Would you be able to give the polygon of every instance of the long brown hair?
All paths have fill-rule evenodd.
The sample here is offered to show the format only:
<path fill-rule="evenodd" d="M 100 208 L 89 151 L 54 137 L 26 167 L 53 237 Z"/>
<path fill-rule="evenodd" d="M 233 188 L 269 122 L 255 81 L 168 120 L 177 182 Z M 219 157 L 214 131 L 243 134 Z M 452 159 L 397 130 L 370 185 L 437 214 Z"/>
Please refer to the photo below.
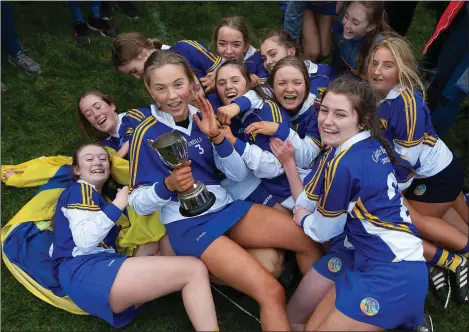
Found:
<path fill-rule="evenodd" d="M 163 44 L 160 40 L 156 39 L 145 38 L 144 36 L 137 32 L 132 32 L 128 33 L 123 33 L 118 35 L 113 41 L 111 45 L 111 49 L 112 61 L 116 68 L 122 66 L 139 57 L 143 49 L 151 50 L 156 49 L 161 49 Z"/>
<path fill-rule="evenodd" d="M 80 104 L 81 100 L 87 96 L 92 95 L 97 97 L 109 105 L 114 104 L 116 107 L 116 113 L 118 113 L 118 110 L 114 100 L 113 96 L 109 94 L 105 94 L 97 89 L 90 89 L 80 95 L 78 99 L 76 105 L 77 113 L 77 120 L 82 133 L 84 137 L 90 141 L 93 141 L 105 138 L 109 135 L 100 131 L 93 127 L 86 118 L 82 112 L 80 108 Z"/>
<path fill-rule="evenodd" d="M 216 51 L 217 47 L 217 43 L 219 30 L 223 27 L 228 27 L 238 31 L 242 34 L 245 45 L 249 46 L 251 42 L 249 27 L 242 17 L 238 16 L 234 16 L 230 17 L 225 17 L 220 21 L 215 29 L 212 40 L 213 46 Z"/>
<path fill-rule="evenodd" d="M 274 90 L 274 83 L 276 75 L 279 69 L 288 66 L 294 67 L 300 71 L 305 81 L 305 96 L 303 100 L 300 105 L 301 108 L 303 104 L 308 97 L 311 89 L 311 84 L 309 76 L 308 71 L 304 63 L 300 58 L 291 56 L 283 58 L 276 63 L 272 70 L 268 79 L 267 80 L 267 84 L 268 88 L 272 91 L 273 99 L 276 103 L 280 105 L 280 104 L 275 95 Z"/>
<path fill-rule="evenodd" d="M 366 34 L 360 50 L 360 54 L 358 60 L 358 69 L 357 67 L 359 73 L 366 74 L 367 70 L 366 65 L 366 60 L 370 50 L 372 47 L 378 35 L 384 32 L 390 31 L 391 29 L 387 22 L 387 16 L 385 10 L 385 1 L 355 1 L 359 4 L 365 8 L 366 16 L 367 14 L 368 24 L 373 24 L 377 27 L 371 31 Z M 349 2 L 345 8 L 346 8 L 353 2 Z"/>
<path fill-rule="evenodd" d="M 265 104 L 266 100 L 270 100 L 271 98 L 267 96 L 259 85 L 255 86 L 252 85 L 254 85 L 252 81 L 249 73 L 245 65 L 238 60 L 230 60 L 225 62 L 217 69 L 217 70 L 215 78 L 215 85 L 216 83 L 218 78 L 218 74 L 222 68 L 230 66 L 235 68 L 239 70 L 244 79 L 246 80 L 247 84 L 247 89 L 252 90 L 254 90 L 262 100 Z"/>
<path fill-rule="evenodd" d="M 327 90 L 325 92 L 322 101 L 326 97 L 327 93 L 332 92 L 338 94 L 344 95 L 348 98 L 352 105 L 352 108 L 357 112 L 358 120 L 358 125 L 362 127 L 365 130 L 370 130 L 371 136 L 379 141 L 386 151 L 393 165 L 397 165 L 406 168 L 409 172 L 413 173 L 413 169 L 400 163 L 397 159 L 394 150 L 388 140 L 383 137 L 381 133 L 377 108 L 377 99 L 376 95 L 368 82 L 364 80 L 359 80 L 349 75 L 342 75 L 331 83 Z"/>

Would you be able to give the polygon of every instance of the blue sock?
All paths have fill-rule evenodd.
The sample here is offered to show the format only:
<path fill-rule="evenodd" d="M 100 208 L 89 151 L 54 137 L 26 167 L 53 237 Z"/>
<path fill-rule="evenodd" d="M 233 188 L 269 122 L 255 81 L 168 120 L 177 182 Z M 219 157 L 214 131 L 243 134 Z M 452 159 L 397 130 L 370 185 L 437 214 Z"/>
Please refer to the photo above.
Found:
<path fill-rule="evenodd" d="M 440 259 L 442 255 L 443 251 L 441 248 L 437 247 L 436 253 L 435 254 L 432 259 L 428 262 L 427 263 L 428 266 L 431 267 L 435 266 Z"/>

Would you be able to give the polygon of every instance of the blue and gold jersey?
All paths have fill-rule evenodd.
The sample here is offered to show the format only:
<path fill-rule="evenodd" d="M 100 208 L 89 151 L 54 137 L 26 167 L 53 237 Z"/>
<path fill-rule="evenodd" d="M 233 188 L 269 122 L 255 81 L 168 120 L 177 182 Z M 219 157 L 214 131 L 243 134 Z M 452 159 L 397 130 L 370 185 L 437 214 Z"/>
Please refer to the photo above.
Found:
<path fill-rule="evenodd" d="M 310 80 L 310 92 L 314 94 L 316 97 L 315 103 L 320 104 L 323 95 L 325 91 L 328 87 L 331 81 L 336 78 L 334 71 L 330 65 L 324 64 L 316 64 L 306 59 L 304 62 L 307 68 Z"/>
<path fill-rule="evenodd" d="M 148 108 L 136 108 L 123 113 L 119 113 L 119 122 L 116 134 L 104 139 L 100 142 L 103 146 L 107 146 L 117 151 L 128 141 L 130 140 L 136 127 L 145 119 L 151 115 L 151 110 Z"/>
<path fill-rule="evenodd" d="M 358 254 L 378 261 L 393 262 L 405 260 L 414 261 L 423 261 L 423 247 L 416 228 L 411 222 L 408 211 L 403 204 L 395 173 L 389 157 L 379 141 L 371 138 L 369 132 L 362 132 L 352 137 L 337 148 L 331 149 L 315 160 L 310 174 L 304 179 L 305 189 L 297 200 L 297 204 L 314 213 L 306 216 L 302 222 L 306 234 L 316 241 L 324 242 L 344 232 Z"/>
<path fill-rule="evenodd" d="M 63 191 L 58 200 L 54 218 L 54 225 L 55 235 L 53 246 L 52 260 L 55 267 L 59 264 L 62 259 L 85 255 L 94 254 L 102 252 L 116 252 L 116 246 L 115 241 L 119 232 L 118 228 L 115 224 L 123 212 L 113 204 L 106 202 L 105 198 L 91 185 L 81 180 L 71 185 Z"/>
<path fill-rule="evenodd" d="M 183 40 L 177 42 L 172 46 L 168 49 L 184 57 L 188 62 L 195 75 L 199 78 L 205 77 L 208 73 L 214 71 L 218 66 L 222 64 L 222 58 L 218 56 L 211 53 L 206 46 L 206 45 L 201 42 L 196 41 L 192 40 Z"/>
<path fill-rule="evenodd" d="M 267 70 L 265 69 L 263 60 L 260 51 L 256 50 L 253 46 L 250 46 L 247 51 L 244 58 L 244 62 L 245 66 L 247 69 L 249 74 L 254 74 L 258 76 L 259 78 L 264 79 L 268 78 L 269 74 Z"/>
<path fill-rule="evenodd" d="M 213 145 L 206 135 L 202 132 L 192 118 L 194 114 L 198 112 L 195 108 L 189 105 L 189 127 L 185 128 L 177 126 L 171 115 L 158 110 L 156 106 L 152 104 L 153 116 L 146 119 L 136 129 L 130 148 L 130 188 L 132 192 L 130 203 L 139 214 L 143 211 L 153 212 L 161 208 L 161 221 L 166 224 L 184 218 L 179 212 L 179 205 L 177 192 L 170 192 L 164 183 L 164 179 L 170 175 L 173 169 L 164 163 L 158 154 L 150 145 L 149 140 L 154 140 L 165 134 L 176 130 L 187 140 L 188 158 L 191 162 L 191 167 L 193 178 L 204 183 L 210 191 L 216 195 L 216 202 L 206 213 L 213 212 L 222 208 L 233 200 L 220 185 L 220 171 L 228 177 L 236 181 L 242 181 L 247 174 L 247 169 L 242 159 L 227 140 L 218 145 Z M 145 192 L 139 198 L 139 193 L 133 192 Z"/>
<path fill-rule="evenodd" d="M 380 101 L 379 110 L 380 121 L 383 135 L 393 146 L 396 151 L 403 156 L 408 159 L 415 171 L 415 178 L 424 178 L 432 176 L 438 173 L 449 165 L 453 157 L 450 151 L 441 139 L 440 140 L 432 126 L 430 112 L 421 95 L 408 89 L 401 89 L 395 88 L 389 92 L 385 99 Z"/>

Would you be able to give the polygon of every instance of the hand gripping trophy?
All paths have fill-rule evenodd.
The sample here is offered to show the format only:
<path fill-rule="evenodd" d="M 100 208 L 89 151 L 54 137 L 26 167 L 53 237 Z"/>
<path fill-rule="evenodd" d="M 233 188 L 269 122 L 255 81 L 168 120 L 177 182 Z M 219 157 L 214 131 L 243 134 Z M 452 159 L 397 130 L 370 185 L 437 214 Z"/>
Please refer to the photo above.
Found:
<path fill-rule="evenodd" d="M 177 168 L 182 166 L 188 159 L 188 142 L 178 131 L 174 130 L 165 134 L 154 140 L 148 140 L 148 142 L 154 151 L 156 151 L 163 163 L 172 168 Z M 214 194 L 208 191 L 204 183 L 196 181 L 191 188 L 183 192 L 178 192 L 178 199 L 181 205 L 179 211 L 184 217 L 192 217 L 201 214 L 211 208 L 216 199 Z"/>

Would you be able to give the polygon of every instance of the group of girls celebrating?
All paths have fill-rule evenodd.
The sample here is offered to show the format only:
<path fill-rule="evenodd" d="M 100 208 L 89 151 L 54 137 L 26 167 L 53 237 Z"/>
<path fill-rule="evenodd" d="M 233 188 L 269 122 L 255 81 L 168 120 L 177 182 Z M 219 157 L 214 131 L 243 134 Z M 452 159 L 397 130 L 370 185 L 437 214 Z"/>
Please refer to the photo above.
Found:
<path fill-rule="evenodd" d="M 463 175 L 454 156 L 433 130 L 411 48 L 402 38 L 386 33 L 382 3 L 347 2 L 338 30 L 342 41 L 337 51 L 343 64 L 330 66 L 300 59 L 297 46 L 284 31 L 269 32 L 256 50 L 251 44 L 248 27 L 241 17 L 225 17 L 216 28 L 213 39 L 215 54 L 199 41 L 184 40 L 170 46 L 136 33 L 121 34 L 112 43 L 112 59 L 117 71 L 141 79 L 154 104 L 119 114 L 111 97 L 92 89 L 79 97 L 78 113 L 86 133 L 102 141 L 80 147 L 72 158 L 75 182 L 60 195 L 54 219 L 55 238 L 51 251 L 53 265 L 62 288 L 79 307 L 119 328 L 132 320 L 141 304 L 181 289 L 187 314 L 196 330 L 211 331 L 219 330 L 209 281 L 227 284 L 259 302 L 262 330 L 379 331 L 403 326 L 409 329 L 423 324 L 429 273 L 427 266 L 432 266 L 430 279 L 446 302 L 452 293 L 458 303 L 467 303 L 468 209 L 462 193 Z M 116 250 L 116 221 L 129 205 L 141 216 L 159 211 L 167 236 L 150 240 L 156 246 L 127 258 Z M 175 170 L 166 165 L 147 142 L 175 130 L 187 140 L 189 160 Z M 196 180 L 204 183 L 217 199 L 207 211 L 193 218 L 180 214 L 177 194 L 192 188 Z M 116 150 L 119 156 L 129 161 L 129 186 L 122 187 L 111 203 L 104 198 L 103 187 L 110 175 L 109 157 L 103 145 Z M 282 270 L 283 250 L 293 251 L 303 279 L 286 307 L 285 291 L 277 279 Z M 337 76 L 345 71 L 355 75 Z"/>

